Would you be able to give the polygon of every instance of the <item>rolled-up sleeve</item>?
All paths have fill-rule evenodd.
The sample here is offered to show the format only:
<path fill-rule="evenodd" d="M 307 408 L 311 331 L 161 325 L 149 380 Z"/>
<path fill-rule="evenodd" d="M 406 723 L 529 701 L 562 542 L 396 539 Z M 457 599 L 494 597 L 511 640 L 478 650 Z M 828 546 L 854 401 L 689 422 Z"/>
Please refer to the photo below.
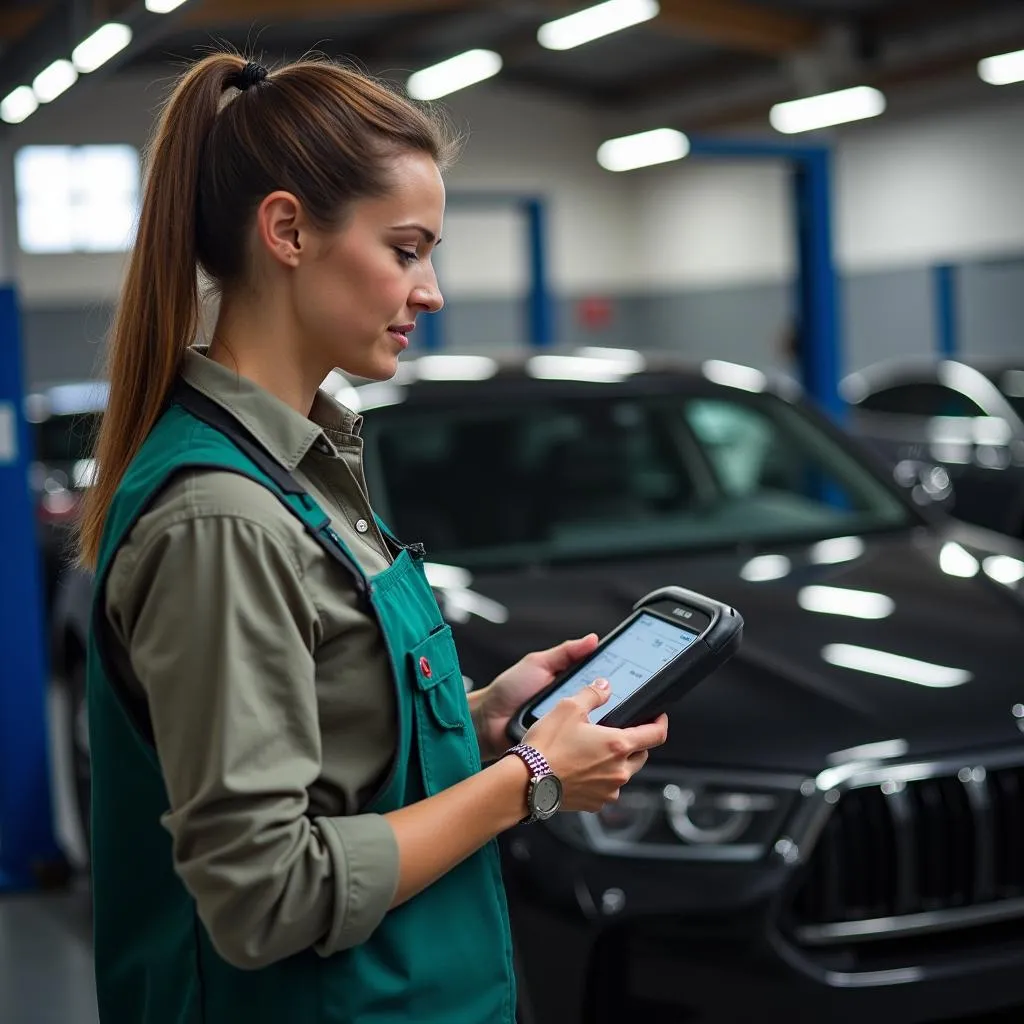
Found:
<path fill-rule="evenodd" d="M 133 674 L 145 692 L 171 808 L 162 820 L 172 837 L 175 864 L 220 955 L 239 968 L 257 968 L 312 947 L 324 956 L 366 941 L 387 912 L 398 885 L 398 850 L 391 826 L 378 814 L 318 818 L 310 813 L 308 789 L 320 776 L 321 753 L 314 657 L 320 626 L 317 609 L 303 586 L 302 570 L 289 547 L 263 524 L 240 515 L 196 515 L 171 523 L 140 547 L 129 545 L 117 555 L 106 597 L 108 615 L 125 648 Z"/>

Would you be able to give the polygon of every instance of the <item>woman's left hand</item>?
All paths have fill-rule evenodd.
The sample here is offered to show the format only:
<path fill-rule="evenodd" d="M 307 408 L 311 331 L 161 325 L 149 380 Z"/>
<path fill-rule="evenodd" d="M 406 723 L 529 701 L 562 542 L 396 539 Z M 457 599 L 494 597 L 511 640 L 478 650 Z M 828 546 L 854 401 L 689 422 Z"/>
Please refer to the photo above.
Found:
<path fill-rule="evenodd" d="M 588 656 L 599 645 L 597 634 L 590 634 L 579 639 L 569 640 L 547 650 L 527 654 L 515 664 L 503 672 L 487 687 L 470 696 L 473 719 L 483 760 L 491 760 L 501 755 L 510 745 L 506 730 L 510 719 L 524 703 L 552 682 L 556 676 Z"/>

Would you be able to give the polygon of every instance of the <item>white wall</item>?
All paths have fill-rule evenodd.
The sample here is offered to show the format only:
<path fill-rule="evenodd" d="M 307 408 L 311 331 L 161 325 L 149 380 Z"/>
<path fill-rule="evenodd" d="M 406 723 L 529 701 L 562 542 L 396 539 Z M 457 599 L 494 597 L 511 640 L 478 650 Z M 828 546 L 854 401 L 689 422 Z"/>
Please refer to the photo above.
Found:
<path fill-rule="evenodd" d="M 793 271 L 794 250 L 787 176 L 782 166 L 693 161 L 616 176 L 599 169 L 593 156 L 603 136 L 598 113 L 504 87 L 499 81 L 451 97 L 448 106 L 457 124 L 469 130 L 464 156 L 448 175 L 449 191 L 505 191 L 546 195 L 549 215 L 549 265 L 553 285 L 560 293 L 642 293 L 786 281 Z M 836 244 L 840 265 L 848 271 L 865 272 L 1024 251 L 1024 130 L 1024 99 L 1001 94 L 991 105 L 905 121 L 885 119 L 846 130 L 838 138 L 836 156 Z M 526 237 L 522 219 L 508 209 L 469 209 L 450 203 L 444 245 L 437 255 L 442 282 L 450 297 L 502 298 L 522 294 L 527 282 Z M 122 79 L 74 89 L 12 132 L 12 143 L 146 142 L 153 115 L 172 80 Z M 116 295 L 122 264 L 120 256 L 22 256 L 17 270 L 26 304 L 37 306 L 109 301 Z"/>

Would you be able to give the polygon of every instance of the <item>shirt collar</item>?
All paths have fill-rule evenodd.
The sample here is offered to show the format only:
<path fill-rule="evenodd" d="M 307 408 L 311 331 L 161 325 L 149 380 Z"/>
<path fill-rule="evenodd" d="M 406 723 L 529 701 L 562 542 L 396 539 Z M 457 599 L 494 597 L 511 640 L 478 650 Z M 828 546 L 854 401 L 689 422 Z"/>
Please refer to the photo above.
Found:
<path fill-rule="evenodd" d="M 308 418 L 249 379 L 207 357 L 205 347 L 195 346 L 186 351 L 182 372 L 185 381 L 223 408 L 244 426 L 269 453 L 289 471 L 294 470 L 313 446 L 332 455 L 338 455 L 336 443 L 344 443 L 358 437 L 362 421 L 361 417 L 341 405 L 320 389 L 315 398 Z"/>

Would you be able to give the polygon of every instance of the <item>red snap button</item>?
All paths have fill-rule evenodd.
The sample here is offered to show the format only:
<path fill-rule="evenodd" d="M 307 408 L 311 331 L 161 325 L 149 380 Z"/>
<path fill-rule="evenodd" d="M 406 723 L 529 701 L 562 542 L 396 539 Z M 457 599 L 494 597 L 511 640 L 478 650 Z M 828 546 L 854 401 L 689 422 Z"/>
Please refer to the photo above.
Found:
<path fill-rule="evenodd" d="M 432 675 L 432 669 L 428 659 L 424 656 L 419 659 L 419 668 L 421 672 L 426 678 L 430 678 Z"/>

